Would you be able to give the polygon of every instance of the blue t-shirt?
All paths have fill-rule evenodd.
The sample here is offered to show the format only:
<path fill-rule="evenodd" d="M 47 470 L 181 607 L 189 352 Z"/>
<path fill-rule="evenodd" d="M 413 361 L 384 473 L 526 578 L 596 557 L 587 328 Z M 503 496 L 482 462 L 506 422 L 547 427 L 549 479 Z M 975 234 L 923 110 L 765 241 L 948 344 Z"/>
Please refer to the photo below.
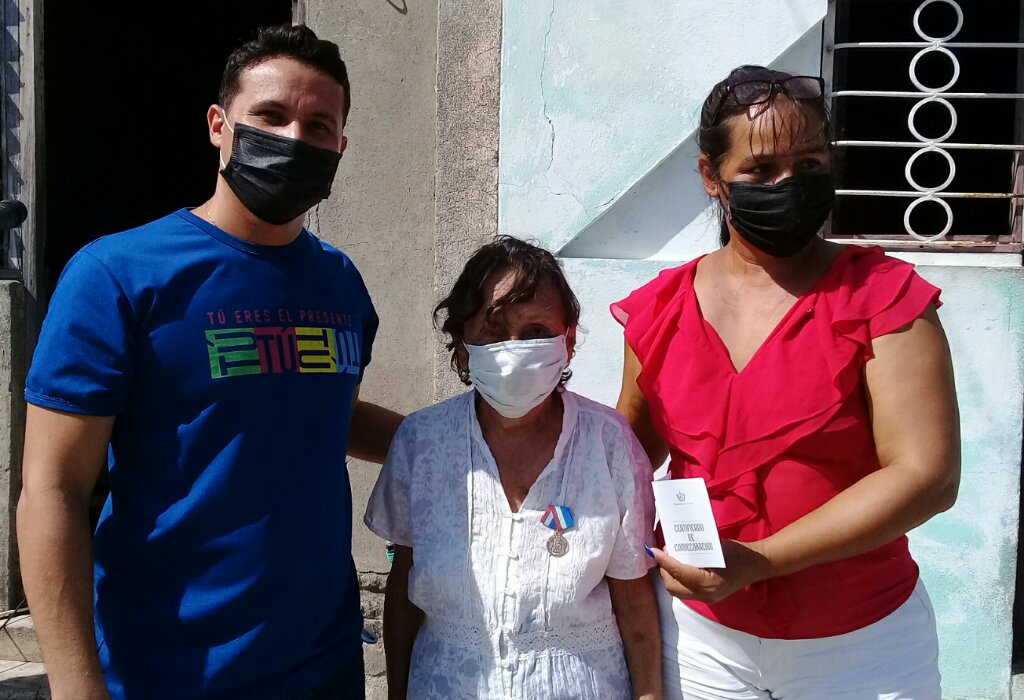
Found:
<path fill-rule="evenodd" d="M 95 617 L 100 656 L 113 698 L 286 699 L 316 685 L 359 656 L 362 622 L 357 581 L 351 554 L 351 497 L 345 461 L 352 397 L 368 362 L 378 320 L 361 277 L 348 257 L 304 230 L 294 242 L 282 247 L 259 246 L 234 238 L 184 209 L 140 228 L 100 239 L 81 250 L 66 267 L 51 303 L 27 381 L 26 400 L 43 408 L 116 418 L 110 448 L 109 494 L 95 536 Z"/>

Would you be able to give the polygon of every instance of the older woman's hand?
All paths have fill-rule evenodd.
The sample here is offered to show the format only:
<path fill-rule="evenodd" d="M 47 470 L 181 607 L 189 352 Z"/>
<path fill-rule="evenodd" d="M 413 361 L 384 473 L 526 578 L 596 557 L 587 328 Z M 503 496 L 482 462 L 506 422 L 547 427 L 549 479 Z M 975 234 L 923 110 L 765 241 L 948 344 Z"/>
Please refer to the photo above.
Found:
<path fill-rule="evenodd" d="M 744 543 L 725 539 L 722 544 L 726 568 L 703 569 L 682 563 L 659 549 L 653 549 L 666 589 L 671 595 L 684 600 L 694 600 L 708 604 L 719 602 L 743 587 L 770 577 L 770 566 L 758 542 Z"/>

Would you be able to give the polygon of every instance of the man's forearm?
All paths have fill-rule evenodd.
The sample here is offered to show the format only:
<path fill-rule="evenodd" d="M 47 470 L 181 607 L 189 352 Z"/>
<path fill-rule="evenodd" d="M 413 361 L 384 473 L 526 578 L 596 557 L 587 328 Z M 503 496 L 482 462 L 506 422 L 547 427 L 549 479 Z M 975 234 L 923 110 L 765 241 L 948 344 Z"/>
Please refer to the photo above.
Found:
<path fill-rule="evenodd" d="M 78 495 L 55 489 L 23 492 L 18 506 L 17 524 L 21 566 L 25 588 L 47 669 L 53 700 L 96 700 L 109 698 L 99 661 L 93 623 L 93 591 L 92 548 L 87 506 Z"/>
<path fill-rule="evenodd" d="M 353 407 L 350 427 L 348 453 L 352 457 L 380 464 L 384 462 L 394 436 L 404 418 L 403 415 L 377 405 L 359 400 Z"/>

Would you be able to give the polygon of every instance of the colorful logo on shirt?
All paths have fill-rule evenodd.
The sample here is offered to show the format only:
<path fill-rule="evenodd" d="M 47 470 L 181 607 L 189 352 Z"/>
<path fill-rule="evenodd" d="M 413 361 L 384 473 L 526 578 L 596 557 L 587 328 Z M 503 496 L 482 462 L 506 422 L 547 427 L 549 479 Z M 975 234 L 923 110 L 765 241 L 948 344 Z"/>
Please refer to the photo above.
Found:
<path fill-rule="evenodd" d="M 211 375 L 213 379 L 258 374 L 305 373 L 346 373 L 359 375 L 361 367 L 361 342 L 358 332 L 327 327 L 301 326 L 283 326 L 279 327 L 249 327 L 212 329 L 205 332 Z"/>

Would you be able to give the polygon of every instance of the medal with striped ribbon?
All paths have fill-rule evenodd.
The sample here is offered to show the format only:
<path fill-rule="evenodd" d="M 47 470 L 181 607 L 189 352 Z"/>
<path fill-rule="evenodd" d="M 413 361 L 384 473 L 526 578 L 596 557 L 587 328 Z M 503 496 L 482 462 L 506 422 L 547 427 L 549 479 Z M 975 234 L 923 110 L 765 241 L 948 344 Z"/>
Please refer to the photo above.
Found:
<path fill-rule="evenodd" d="M 547 541 L 546 546 L 550 555 L 556 557 L 564 556 L 568 550 L 568 542 L 562 534 L 563 530 L 571 529 L 575 524 L 570 507 L 551 504 L 540 518 L 543 525 L 556 531 Z"/>

